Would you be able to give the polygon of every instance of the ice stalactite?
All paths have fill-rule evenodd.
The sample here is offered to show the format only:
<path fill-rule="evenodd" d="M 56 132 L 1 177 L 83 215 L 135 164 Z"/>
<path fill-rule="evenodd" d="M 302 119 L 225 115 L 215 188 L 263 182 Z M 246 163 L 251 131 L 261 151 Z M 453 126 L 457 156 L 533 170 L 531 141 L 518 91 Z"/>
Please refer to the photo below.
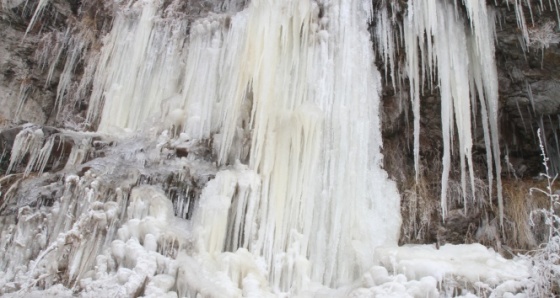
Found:
<path fill-rule="evenodd" d="M 25 166 L 22 176 L 26 177 L 35 172 L 41 174 L 47 169 L 62 167 L 72 169 L 84 162 L 91 147 L 89 144 L 94 134 L 86 134 L 69 131 L 61 131 L 48 127 L 41 127 L 28 124 L 15 137 L 14 142 L 10 151 L 10 162 L 7 169 L 7 173 L 17 173 L 20 166 Z M 68 150 L 69 156 L 65 158 L 65 150 Z"/>
<path fill-rule="evenodd" d="M 8 173 L 12 171 L 13 168 L 21 163 L 26 155 L 29 155 L 30 160 L 37 160 L 40 154 L 44 138 L 44 134 L 42 130 L 38 128 L 29 127 L 22 130 L 16 137 L 13 145 L 12 152 L 10 156 L 10 163 L 7 170 Z M 34 163 L 30 162 L 25 171 L 26 176 L 31 170 L 34 166 Z"/>
<path fill-rule="evenodd" d="M 465 4 L 470 21 L 470 25 L 471 31 L 469 35 L 469 60 L 472 65 L 470 69 L 470 75 L 477 91 L 471 90 L 471 96 L 476 103 L 474 97 L 478 97 L 480 102 L 481 114 L 486 150 L 489 186 L 489 196 L 492 197 L 493 183 L 493 167 L 495 172 L 497 194 L 500 217 L 500 224 L 503 225 L 503 202 L 501 172 L 501 156 L 499 142 L 498 113 L 499 111 L 498 77 L 494 53 L 495 45 L 494 41 L 495 37 L 495 17 L 494 12 L 484 5 L 476 2 L 471 1 Z"/>
<path fill-rule="evenodd" d="M 402 35 L 402 24 L 396 20 L 396 15 L 398 10 L 402 9 L 397 2 L 392 2 L 389 4 L 382 3 L 382 8 L 375 12 L 374 11 L 376 20 L 375 31 L 374 35 L 376 39 L 375 46 L 384 63 L 385 76 L 385 80 L 391 82 L 393 88 L 400 87 L 399 80 L 402 76 L 399 75 L 400 68 L 398 66 L 397 51 L 400 46 L 400 38 Z"/>
<path fill-rule="evenodd" d="M 151 1 L 145 3 L 138 17 L 133 16 L 138 10 L 130 11 L 131 16 L 121 15 L 114 21 L 112 33 L 106 37 L 103 53 L 101 55 L 94 79 L 94 87 L 90 101 L 90 108 L 88 114 L 88 119 L 95 118 L 97 110 L 101 108 L 100 103 L 102 95 L 106 97 L 103 119 L 111 119 L 115 127 L 135 127 L 139 126 L 138 122 L 130 123 L 138 119 L 147 120 L 144 115 L 149 112 L 158 111 L 157 101 L 150 102 L 146 98 L 166 96 L 149 92 L 150 88 L 157 84 L 161 87 L 158 91 L 173 83 L 173 78 L 164 75 L 174 73 L 169 70 L 163 71 L 160 66 L 165 64 L 159 61 L 158 57 L 166 57 L 165 53 L 155 51 L 164 49 L 153 46 L 154 51 L 148 53 L 148 45 L 157 34 L 151 34 L 157 8 L 155 3 Z M 149 76 L 150 71 L 162 73 L 165 80 L 157 81 L 161 76 Z M 107 120 L 101 121 L 100 127 L 105 128 Z M 116 106 L 121 98 L 121 106 Z M 151 54 L 151 60 L 147 55 Z M 175 63 L 181 60 L 175 59 Z M 139 6 L 140 2 L 134 5 Z"/>
<path fill-rule="evenodd" d="M 407 62 L 407 73 L 410 83 L 410 90 L 414 115 L 414 142 L 415 170 L 419 172 L 420 97 L 424 84 L 431 85 L 435 79 L 441 95 L 441 108 L 443 143 L 444 147 L 441 198 L 442 212 L 444 219 L 447 212 L 447 187 L 451 165 L 451 155 L 455 126 L 458 138 L 463 196 L 467 190 L 467 174 L 470 180 L 471 190 L 474 198 L 474 174 L 471 154 L 472 144 L 472 120 L 476 115 L 477 97 L 480 104 L 482 121 L 487 152 L 488 176 L 491 191 L 494 177 L 496 177 L 500 215 L 502 219 L 503 209 L 500 175 L 501 171 L 498 138 L 497 113 L 498 97 L 497 74 L 494 57 L 494 14 L 482 1 L 463 1 L 467 14 L 466 18 L 460 15 L 456 4 L 438 0 L 431 0 L 418 3 L 410 3 L 404 22 L 404 34 Z"/>
<path fill-rule="evenodd" d="M 49 3 L 49 0 L 39 0 L 37 6 L 37 7 L 30 21 L 25 33 L 27 35 L 33 27 L 37 21 L 40 17 L 45 8 Z"/>

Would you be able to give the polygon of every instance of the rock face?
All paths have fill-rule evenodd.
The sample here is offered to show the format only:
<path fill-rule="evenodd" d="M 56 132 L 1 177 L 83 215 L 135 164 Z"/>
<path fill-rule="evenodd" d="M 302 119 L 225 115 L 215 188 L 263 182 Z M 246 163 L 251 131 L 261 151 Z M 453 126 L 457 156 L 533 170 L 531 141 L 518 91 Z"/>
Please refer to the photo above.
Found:
<path fill-rule="evenodd" d="M 63 95 L 73 95 L 84 70 L 80 68 L 88 57 L 86 52 L 72 44 L 72 36 L 79 33 L 85 27 L 90 36 L 82 36 L 89 47 L 94 48 L 94 44 L 88 43 L 100 37 L 98 26 L 103 26 L 91 21 L 90 13 L 95 9 L 99 14 L 99 19 L 103 19 L 104 11 L 94 5 L 96 1 L 92 1 L 86 5 L 80 6 L 80 12 L 74 1 L 49 1 L 43 9 L 37 10 L 38 1 L 5 1 L 0 11 L 0 19 L 2 44 L 0 48 L 0 65 L 2 69 L 0 84 L 0 103 L 3 108 L 0 112 L 0 125 L 7 126 L 22 123 L 51 124 L 63 127 L 65 121 L 57 108 L 57 100 Z M 79 114 L 80 104 L 71 96 L 67 96 L 73 100 L 66 103 L 66 114 Z M 73 79 L 69 80 L 62 76 L 64 70 L 71 66 Z M 36 10 L 38 15 L 34 17 Z"/>
<path fill-rule="evenodd" d="M 558 137 L 560 105 L 560 86 L 559 82 L 560 60 L 560 49 L 558 45 L 560 34 L 557 23 L 556 14 L 549 11 L 540 12 L 528 30 L 529 38 L 535 40 L 526 47 L 520 38 L 519 30 L 515 30 L 516 20 L 515 15 L 505 10 L 502 18 L 504 25 L 497 33 L 497 59 L 500 72 L 500 84 L 502 115 L 502 142 L 509 156 L 518 175 L 525 176 L 536 175 L 543 169 L 535 165 L 542 163 L 536 135 L 537 128 L 541 130 L 545 147 L 550 158 L 552 174 L 560 171 L 558 156 Z M 515 164 L 519 159 L 523 159 L 523 166 Z"/>
<path fill-rule="evenodd" d="M 23 22 L 22 17 L 10 10 L 3 9 L 0 13 L 0 25 L 2 29 L 0 33 L 0 67 L 0 106 L 0 125 L 5 127 L 13 123 L 17 123 L 21 121 L 37 123 L 47 123 L 54 101 L 54 93 L 44 83 L 44 77 L 34 58 L 37 47 L 38 37 L 34 35 L 24 39 L 24 24 L 18 22 Z"/>
<path fill-rule="evenodd" d="M 9 152 L 22 123 L 32 123 L 60 128 L 76 128 L 94 131 L 95 125 L 83 124 L 91 82 L 83 79 L 90 75 L 85 67 L 102 45 L 102 38 L 109 29 L 115 9 L 111 4 L 100 1 L 87 1 L 53 0 L 43 8 L 42 15 L 31 24 L 38 1 L 2 0 L 0 8 L 0 127 L 0 175 L 5 173 L 9 164 Z M 396 180 L 401 190 L 404 222 L 401 242 L 433 243 L 441 239 L 455 243 L 478 241 L 497 246 L 504 245 L 527 248 L 537 240 L 517 240 L 520 229 L 531 229 L 514 223 L 505 228 L 505 234 L 499 236 L 496 219 L 494 198 L 485 197 L 485 164 L 483 136 L 479 124 L 475 130 L 473 151 L 481 196 L 479 203 L 466 206 L 458 199 L 452 204 L 453 214 L 445 223 L 441 222 L 438 201 L 439 180 L 442 150 L 440 108 L 437 89 L 426 91 L 422 99 L 421 161 L 423 168 L 420 181 L 415 181 L 412 148 L 412 114 L 406 87 L 399 91 L 387 86 L 384 90 L 383 131 L 385 147 L 385 165 L 391 177 Z M 529 25 L 528 36 L 533 41 L 527 45 L 518 26 L 515 11 L 504 2 L 496 7 L 499 23 L 497 27 L 496 58 L 498 63 L 500 90 L 501 147 L 504 178 L 529 180 L 543 171 L 541 154 L 536 130 L 540 129 L 544 136 L 543 142 L 551 163 L 551 174 L 560 172 L 559 144 L 560 114 L 560 37 L 555 12 L 533 10 L 535 22 Z M 224 4 L 216 5 L 214 1 L 185 1 L 181 10 L 194 18 L 203 16 L 213 11 L 226 9 Z M 543 205 L 541 199 L 532 199 L 525 205 L 516 201 L 515 195 L 525 197 L 526 188 L 515 193 L 506 192 L 505 205 L 525 208 L 521 217 L 526 216 L 532 207 Z M 449 192 L 460 197 L 459 172 L 451 174 L 455 181 Z M 82 45 L 76 45 L 71 37 L 79 35 L 86 42 Z M 179 148 L 175 154 L 188 154 Z M 508 213 L 513 222 L 513 211 Z M 228 9 L 239 10 L 242 6 Z M 506 186 L 516 183 L 507 181 Z"/>

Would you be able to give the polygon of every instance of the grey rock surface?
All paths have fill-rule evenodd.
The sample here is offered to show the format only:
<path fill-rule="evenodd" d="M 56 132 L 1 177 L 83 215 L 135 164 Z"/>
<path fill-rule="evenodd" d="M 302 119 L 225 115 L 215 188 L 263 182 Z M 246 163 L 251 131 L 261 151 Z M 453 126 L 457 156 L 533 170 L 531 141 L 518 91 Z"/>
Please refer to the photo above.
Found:
<path fill-rule="evenodd" d="M 0 84 L 0 126 L 6 126 L 10 123 L 16 123 L 22 121 L 43 124 L 47 122 L 54 100 L 54 96 L 53 92 L 44 86 L 43 74 L 37 67 L 34 57 L 34 53 L 37 46 L 37 38 L 34 36 L 28 36 L 24 38 L 25 32 L 10 25 L 10 23 L 4 20 L 0 20 L 0 41 Z"/>

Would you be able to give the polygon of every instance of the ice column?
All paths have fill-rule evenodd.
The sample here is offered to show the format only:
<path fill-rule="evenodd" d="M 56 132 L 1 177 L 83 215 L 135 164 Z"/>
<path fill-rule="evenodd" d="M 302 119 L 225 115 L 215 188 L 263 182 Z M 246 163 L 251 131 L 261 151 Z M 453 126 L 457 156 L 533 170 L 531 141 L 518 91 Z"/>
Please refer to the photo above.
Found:
<path fill-rule="evenodd" d="M 104 106 L 100 118 L 100 130 L 111 132 L 113 127 L 137 130 L 162 114 L 162 125 L 171 125 L 184 133 L 185 138 L 212 139 L 219 163 L 228 169 L 220 173 L 204 192 L 194 213 L 193 229 L 199 236 L 199 253 L 218 256 L 225 251 L 246 250 L 264 262 L 272 290 L 296 292 L 311 281 L 334 287 L 346 285 L 357 279 L 374 263 L 373 252 L 377 246 L 396 245 L 400 226 L 399 197 L 395 185 L 381 168 L 382 156 L 380 152 L 382 144 L 379 115 L 380 73 L 376 70 L 367 24 L 372 8 L 368 1 L 320 1 L 298 0 L 270 1 L 254 0 L 244 11 L 231 15 L 213 15 L 190 24 L 190 35 L 181 32 L 181 20 L 157 21 L 161 13 L 155 1 L 136 2 L 136 16 L 118 16 L 102 53 L 94 87 L 89 119 L 96 119 L 99 107 Z M 231 166 L 237 159 L 247 163 L 247 169 L 232 171 Z"/>

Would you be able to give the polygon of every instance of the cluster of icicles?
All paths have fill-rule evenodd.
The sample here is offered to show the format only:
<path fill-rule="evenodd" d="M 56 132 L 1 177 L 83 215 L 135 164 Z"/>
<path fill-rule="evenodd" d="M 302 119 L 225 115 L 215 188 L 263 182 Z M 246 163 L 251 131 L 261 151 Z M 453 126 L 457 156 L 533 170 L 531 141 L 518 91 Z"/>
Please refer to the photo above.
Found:
<path fill-rule="evenodd" d="M 397 256 L 386 250 L 397 246 L 400 223 L 399 193 L 381 168 L 381 137 L 379 116 L 381 76 L 374 64 L 375 59 L 366 20 L 377 18 L 375 45 L 391 73 L 394 85 L 399 79 L 395 56 L 400 43 L 406 51 L 406 67 L 400 75 L 409 79 L 415 119 L 415 156 L 419 154 L 419 110 L 421 86 L 436 84 L 441 93 L 444 146 L 442 200 L 444 213 L 452 137 L 457 126 L 464 191 L 469 177 L 473 183 L 471 120 L 480 105 L 488 155 L 488 178 L 496 177 L 501 205 L 499 148 L 497 130 L 497 77 L 494 59 L 494 16 L 483 1 L 463 0 L 468 17 L 460 16 L 455 1 L 435 0 L 409 1 L 404 23 L 399 27 L 387 9 L 400 9 L 397 3 L 376 2 L 377 12 L 368 1 L 254 0 L 244 10 L 213 14 L 193 22 L 170 13 L 160 0 L 131 1 L 116 15 L 110 34 L 104 38 L 102 51 L 86 66 L 83 86 L 93 86 L 89 102 L 88 121 L 99 124 L 98 132 L 87 137 L 66 133 L 76 144 L 65 167 L 65 180 L 52 184 L 60 190 L 53 205 L 19 208 L 18 222 L 1 222 L 3 250 L 17 257 L 2 259 L 0 281 L 3 288 L 22 292 L 45 288 L 60 295 L 78 291 L 85 295 L 176 297 L 251 297 L 311 295 L 341 296 L 386 294 L 430 297 L 439 295 L 437 284 L 445 276 L 425 277 L 416 272 L 391 278 L 383 265 L 397 271 Z M 14 169 L 28 156 L 24 175 L 43 170 L 54 145 L 54 137 L 45 138 L 42 130 L 28 126 L 15 138 L 9 169 Z M 192 206 L 170 201 L 160 184 L 161 170 L 175 177 L 215 177 L 207 182 Z M 110 151 L 111 155 L 82 164 L 93 137 L 108 137 L 121 144 Z M 209 163 L 192 154 L 178 158 L 173 150 L 188 148 L 193 140 L 209 140 L 216 163 Z M 492 285 L 513 277 L 487 269 L 504 266 L 511 272 L 524 271 L 500 259 L 500 263 L 480 264 Z M 76 58 L 70 54 L 59 85 L 58 106 L 62 105 Z M 484 249 L 475 259 L 498 258 Z M 71 173 L 77 167 L 89 169 L 77 176 Z M 139 177 L 146 177 L 147 185 L 138 185 Z M 85 44 L 76 42 L 80 54 Z M 48 2 L 40 1 L 39 10 Z"/>
<path fill-rule="evenodd" d="M 498 93 L 497 72 L 494 57 L 494 14 L 484 1 L 462 1 L 467 13 L 468 19 L 458 16 L 456 1 L 427 0 L 429 1 L 410 1 L 402 27 L 397 27 L 400 31 L 394 32 L 395 23 L 388 18 L 387 12 L 383 11 L 379 14 L 380 24 L 376 32 L 379 40 L 377 47 L 386 62 L 386 68 L 392 71 L 391 78 L 399 78 L 395 65 L 396 46 L 402 42 L 405 49 L 406 59 L 405 76 L 410 81 L 410 95 L 414 117 L 414 149 L 416 174 L 420 173 L 419 165 L 420 137 L 420 97 L 425 85 L 434 90 L 436 85 L 441 95 L 441 114 L 443 143 L 444 147 L 441 197 L 442 211 L 444 218 L 447 211 L 447 191 L 451 162 L 452 145 L 455 128 L 458 139 L 463 195 L 469 190 L 466 175 L 470 178 L 470 191 L 475 199 L 473 163 L 471 158 L 473 119 L 475 119 L 479 108 L 487 154 L 488 175 L 490 196 L 492 196 L 493 176 L 497 179 L 497 193 L 501 219 L 503 211 L 500 171 L 501 172 L 497 117 L 498 107 Z"/>

